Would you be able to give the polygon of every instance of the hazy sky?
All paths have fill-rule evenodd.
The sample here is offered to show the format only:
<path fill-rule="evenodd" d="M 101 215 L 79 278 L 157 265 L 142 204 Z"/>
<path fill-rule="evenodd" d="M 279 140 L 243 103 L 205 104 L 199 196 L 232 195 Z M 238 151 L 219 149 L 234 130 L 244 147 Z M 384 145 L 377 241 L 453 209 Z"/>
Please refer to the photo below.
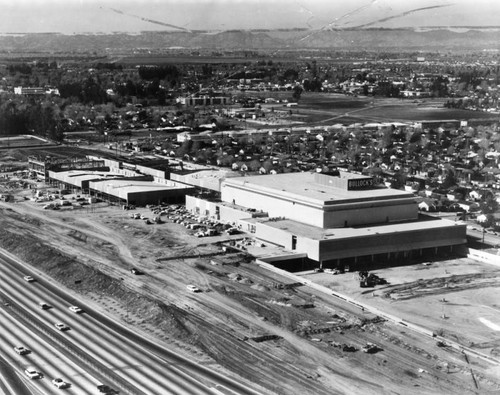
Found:
<path fill-rule="evenodd" d="M 342 27 L 364 26 L 368 27 L 447 26 L 500 26 L 500 0 L 495 0 L 0 0 L 0 33 L 43 32 L 59 32 L 67 34 L 87 32 L 136 32 L 152 30 L 178 30 L 174 27 L 190 30 L 266 29 L 299 27 L 303 28 Z"/>

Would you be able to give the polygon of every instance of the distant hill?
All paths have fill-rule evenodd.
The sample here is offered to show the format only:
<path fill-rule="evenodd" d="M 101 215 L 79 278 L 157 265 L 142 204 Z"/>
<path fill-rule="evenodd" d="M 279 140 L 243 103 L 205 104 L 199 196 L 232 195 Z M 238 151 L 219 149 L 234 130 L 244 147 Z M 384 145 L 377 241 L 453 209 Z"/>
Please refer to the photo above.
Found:
<path fill-rule="evenodd" d="M 443 28 L 438 28 L 418 31 L 407 29 L 322 30 L 310 31 L 301 29 L 281 30 L 233 31 L 209 32 L 144 32 L 137 34 L 116 33 L 112 34 L 90 34 L 66 35 L 55 33 L 48 33 L 0 36 L 0 52 L 45 52 L 60 53 L 103 52 L 116 50 L 149 49 L 153 50 L 180 47 L 191 49 L 202 48 L 225 49 L 245 49 L 249 50 L 286 48 L 293 49 L 310 48 L 352 49 L 445 50 L 500 50 L 500 29 L 469 30 L 461 32 Z"/>

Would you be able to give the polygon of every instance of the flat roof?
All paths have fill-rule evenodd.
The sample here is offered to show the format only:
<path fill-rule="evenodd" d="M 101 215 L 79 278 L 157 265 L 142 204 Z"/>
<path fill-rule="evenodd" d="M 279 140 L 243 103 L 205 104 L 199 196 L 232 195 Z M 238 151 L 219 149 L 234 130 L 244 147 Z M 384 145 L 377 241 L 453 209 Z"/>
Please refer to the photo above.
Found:
<path fill-rule="evenodd" d="M 315 181 L 315 172 L 299 172 L 295 173 L 285 173 L 270 175 L 250 176 L 225 179 L 225 184 L 238 188 L 245 189 L 259 193 L 270 194 L 277 197 L 300 200 L 305 200 L 323 205 L 329 204 L 371 200 L 402 198 L 414 198 L 413 193 L 382 187 L 375 187 L 371 189 L 349 190 L 323 184 Z M 340 172 L 340 178 L 349 179 L 359 179 L 370 178 L 363 175 L 345 172 Z"/>
<path fill-rule="evenodd" d="M 102 171 L 77 170 L 76 170 L 68 170 L 70 171 L 56 172 L 54 174 L 61 174 L 64 178 L 74 180 L 79 182 L 89 180 L 104 179 L 124 176 L 117 173 Z"/>
<path fill-rule="evenodd" d="M 189 189 L 193 187 L 185 185 L 170 185 L 158 183 L 154 183 L 151 181 L 145 181 L 129 179 L 112 179 L 108 180 L 99 180 L 93 183 L 94 188 L 100 190 L 105 190 L 109 193 L 111 188 L 114 192 L 122 194 L 125 193 L 145 193 L 149 192 L 170 190 Z"/>
<path fill-rule="evenodd" d="M 421 215 L 417 221 L 410 221 L 404 222 L 342 228 L 329 228 L 325 229 L 305 224 L 295 221 L 287 219 L 277 220 L 265 220 L 257 218 L 250 218 L 243 220 L 252 223 L 262 223 L 268 226 L 276 229 L 283 230 L 295 235 L 309 238 L 315 240 L 326 240 L 353 239 L 353 238 L 397 233 L 402 232 L 425 230 L 435 230 L 441 228 L 448 228 L 451 226 L 466 226 L 466 224 L 461 222 L 455 222 L 444 219 Z"/>

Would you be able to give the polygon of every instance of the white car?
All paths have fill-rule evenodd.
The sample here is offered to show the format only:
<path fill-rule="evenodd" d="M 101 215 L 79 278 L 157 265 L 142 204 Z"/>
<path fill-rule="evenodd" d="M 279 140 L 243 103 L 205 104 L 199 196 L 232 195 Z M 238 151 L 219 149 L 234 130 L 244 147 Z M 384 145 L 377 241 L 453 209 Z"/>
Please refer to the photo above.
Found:
<path fill-rule="evenodd" d="M 58 330 L 63 331 L 69 330 L 70 328 L 66 324 L 62 323 L 56 323 L 55 326 Z"/>
<path fill-rule="evenodd" d="M 28 282 L 34 282 L 35 280 L 32 276 L 26 275 L 28 276 L 24 276 L 23 279 Z"/>
<path fill-rule="evenodd" d="M 77 306 L 71 306 L 70 305 L 69 310 L 77 314 L 84 312 L 82 311 L 84 310 Z"/>
<path fill-rule="evenodd" d="M 31 350 L 30 350 L 23 346 L 18 346 L 14 347 L 14 349 L 17 353 L 21 355 L 25 355 L 31 353 Z"/>
<path fill-rule="evenodd" d="M 42 373 L 41 373 L 33 368 L 30 367 L 25 370 L 25 373 L 29 378 L 34 379 L 38 379 L 43 377 Z"/>
<path fill-rule="evenodd" d="M 52 380 L 52 384 L 58 388 L 63 389 L 61 388 L 66 388 L 70 386 L 70 384 L 64 381 L 64 380 L 60 378 L 56 378 Z"/>
<path fill-rule="evenodd" d="M 201 290 L 197 287 L 193 285 L 187 285 L 187 289 L 190 291 L 194 293 L 201 292 Z"/>

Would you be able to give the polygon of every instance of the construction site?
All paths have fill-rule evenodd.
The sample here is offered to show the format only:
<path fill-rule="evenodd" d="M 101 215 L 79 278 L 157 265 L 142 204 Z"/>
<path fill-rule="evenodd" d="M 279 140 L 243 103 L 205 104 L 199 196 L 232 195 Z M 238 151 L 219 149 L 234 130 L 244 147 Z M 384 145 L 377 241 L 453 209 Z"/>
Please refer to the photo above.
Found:
<path fill-rule="evenodd" d="M 47 182 L 26 172 L 3 172 L 0 182 L 1 209 L 0 247 L 32 267 L 39 275 L 52 280 L 90 305 L 150 339 L 243 382 L 258 383 L 262 394 L 382 394 L 397 393 L 418 394 L 495 394 L 500 390 L 500 351 L 497 295 L 500 282 L 500 267 L 466 256 L 451 256 L 444 251 L 430 259 L 386 265 L 379 260 L 367 270 L 322 268 L 317 270 L 290 271 L 272 264 L 274 259 L 283 259 L 288 251 L 229 224 L 205 219 L 189 210 L 180 202 L 139 204 L 92 195 L 87 188 L 75 189 Z M 13 169 L 26 158 L 15 158 L 14 151 L 3 151 L 1 161 Z"/>

